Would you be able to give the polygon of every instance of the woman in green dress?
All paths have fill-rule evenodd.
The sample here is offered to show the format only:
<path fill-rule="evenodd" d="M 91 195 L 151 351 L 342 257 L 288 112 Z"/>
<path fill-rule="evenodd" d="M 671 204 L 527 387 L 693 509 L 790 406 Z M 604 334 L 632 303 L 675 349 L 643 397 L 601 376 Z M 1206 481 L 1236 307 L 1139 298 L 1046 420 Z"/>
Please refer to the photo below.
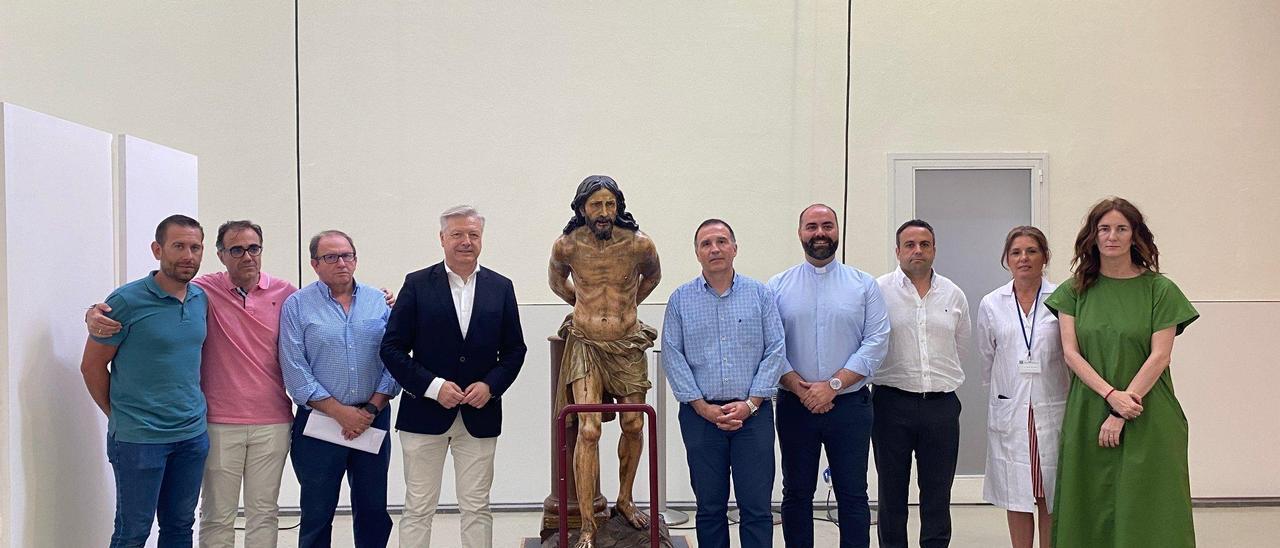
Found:
<path fill-rule="evenodd" d="M 1073 375 L 1063 424 L 1053 527 L 1054 545 L 1058 548 L 1150 547 L 1173 548 L 1195 546 L 1188 472 L 1188 425 L 1175 395 L 1169 368 L 1174 338 L 1199 315 L 1175 284 L 1158 272 L 1158 249 L 1139 209 L 1122 198 L 1108 198 L 1094 205 L 1076 239 L 1072 279 L 1060 286 L 1044 304 L 1058 315 L 1064 357 Z"/>

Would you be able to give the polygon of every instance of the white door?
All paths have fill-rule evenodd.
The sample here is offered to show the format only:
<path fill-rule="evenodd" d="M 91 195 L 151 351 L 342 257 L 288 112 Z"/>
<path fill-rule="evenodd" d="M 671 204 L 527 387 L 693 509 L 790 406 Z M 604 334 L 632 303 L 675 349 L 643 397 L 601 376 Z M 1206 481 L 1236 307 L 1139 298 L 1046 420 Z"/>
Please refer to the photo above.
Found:
<path fill-rule="evenodd" d="M 986 293 L 1008 281 L 1011 275 L 1001 266 L 1000 257 L 1005 236 L 1013 226 L 1045 223 L 1040 212 L 1044 210 L 1046 155 L 948 155 L 940 157 L 892 157 L 891 173 L 894 178 L 894 212 L 891 218 L 893 231 L 904 221 L 917 217 L 928 222 L 935 228 L 937 251 L 935 271 L 954 281 L 968 296 L 971 318 L 974 323 L 980 300 Z M 986 397 L 973 344 L 962 358 L 967 379 L 957 392 L 962 403 L 960 448 L 957 476 L 981 476 L 984 472 L 986 441 Z"/>

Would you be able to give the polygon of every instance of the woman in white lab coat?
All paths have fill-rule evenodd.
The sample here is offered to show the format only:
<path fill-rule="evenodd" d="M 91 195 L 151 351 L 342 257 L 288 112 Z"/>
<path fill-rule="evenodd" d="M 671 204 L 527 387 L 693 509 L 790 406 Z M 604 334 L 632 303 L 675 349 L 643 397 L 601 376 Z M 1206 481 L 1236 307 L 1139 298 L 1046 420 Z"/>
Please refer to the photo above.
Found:
<path fill-rule="evenodd" d="M 1002 263 L 1014 276 L 1010 282 L 986 295 L 981 302 L 977 319 L 977 346 L 982 356 L 984 384 L 989 387 L 988 420 L 988 449 L 983 499 L 992 504 L 1006 509 L 1011 541 L 1014 548 L 1030 548 L 1038 528 L 1041 548 L 1050 547 L 1051 515 L 1061 424 L 1069 386 L 1068 370 L 1064 362 L 1057 319 L 1043 304 L 1056 287 L 1042 276 L 1049 259 L 1047 240 L 1038 228 L 1021 225 L 1009 231 L 1001 258 Z"/>

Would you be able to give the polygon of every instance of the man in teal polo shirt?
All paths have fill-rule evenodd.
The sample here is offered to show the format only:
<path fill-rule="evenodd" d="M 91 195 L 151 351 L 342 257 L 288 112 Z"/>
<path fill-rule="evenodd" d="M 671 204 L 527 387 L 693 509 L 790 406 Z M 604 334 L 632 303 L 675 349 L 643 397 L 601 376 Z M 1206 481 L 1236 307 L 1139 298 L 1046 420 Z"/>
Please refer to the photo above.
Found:
<path fill-rule="evenodd" d="M 81 368 L 90 396 L 108 417 L 107 453 L 115 475 L 117 501 L 111 547 L 143 547 L 151 529 L 153 517 L 159 518 L 159 546 L 191 546 L 194 517 L 208 445 L 205 400 L 200 388 L 201 348 L 205 338 L 207 301 L 202 289 L 188 283 L 199 270 L 203 248 L 203 230 L 197 221 L 182 215 L 172 215 L 159 224 L 151 250 L 160 263 L 159 270 L 115 290 L 106 300 L 123 326 L 117 334 L 103 338 L 92 336 L 86 343 Z"/>

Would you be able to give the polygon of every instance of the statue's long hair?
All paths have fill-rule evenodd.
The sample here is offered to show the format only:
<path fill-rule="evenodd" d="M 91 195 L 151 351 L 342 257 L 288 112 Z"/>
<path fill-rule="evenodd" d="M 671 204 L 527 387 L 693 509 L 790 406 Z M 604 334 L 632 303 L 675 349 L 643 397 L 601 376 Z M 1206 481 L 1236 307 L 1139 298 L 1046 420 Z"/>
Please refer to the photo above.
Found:
<path fill-rule="evenodd" d="M 563 234 L 568 234 L 577 228 L 587 225 L 588 221 L 581 213 L 581 209 L 590 195 L 602 189 L 607 189 L 614 195 L 617 201 L 617 213 L 614 225 L 638 232 L 639 226 L 631 214 L 626 211 L 626 204 L 624 196 L 615 180 L 608 176 L 600 175 L 593 175 L 584 179 L 578 187 L 571 205 L 574 215 L 569 221 L 563 230 Z"/>

